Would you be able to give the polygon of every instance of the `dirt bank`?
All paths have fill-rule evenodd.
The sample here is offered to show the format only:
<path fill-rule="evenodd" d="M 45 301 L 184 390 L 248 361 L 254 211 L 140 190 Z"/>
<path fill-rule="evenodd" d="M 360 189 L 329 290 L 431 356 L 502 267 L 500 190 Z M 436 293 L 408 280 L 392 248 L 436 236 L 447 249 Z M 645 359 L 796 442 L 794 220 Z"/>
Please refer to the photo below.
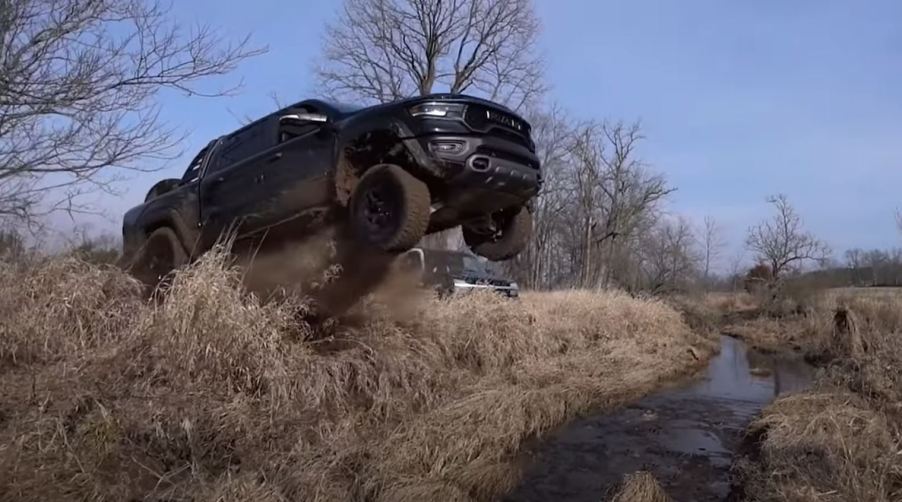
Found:
<path fill-rule="evenodd" d="M 118 271 L 94 267 L 76 260 L 56 259 L 28 265 L 0 263 L 0 445 L 0 500 L 113 500 L 154 499 L 203 501 L 356 500 L 490 500 L 512 489 L 519 481 L 521 448 L 582 413 L 619 406 L 699 367 L 713 351 L 714 343 L 693 333 L 670 306 L 614 293 L 567 292 L 526 295 L 520 303 L 479 295 L 449 301 L 421 298 L 400 310 L 387 301 L 372 298 L 343 317 L 312 325 L 304 320 L 305 300 L 294 295 L 264 304 L 241 290 L 239 272 L 224 269 L 222 258 L 212 255 L 177 276 L 162 302 L 144 302 L 137 285 Z"/>

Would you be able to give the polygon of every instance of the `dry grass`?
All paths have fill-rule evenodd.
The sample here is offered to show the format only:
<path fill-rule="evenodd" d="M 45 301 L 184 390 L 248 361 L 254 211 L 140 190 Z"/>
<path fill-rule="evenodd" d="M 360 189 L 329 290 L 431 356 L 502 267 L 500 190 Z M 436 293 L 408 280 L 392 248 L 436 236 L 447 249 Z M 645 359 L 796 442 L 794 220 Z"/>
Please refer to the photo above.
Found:
<path fill-rule="evenodd" d="M 779 319 L 768 317 L 758 317 L 751 319 L 737 320 L 722 327 L 722 333 L 743 339 L 747 345 L 757 350 L 765 352 L 778 352 L 790 350 L 812 352 L 820 350 L 819 333 L 813 325 L 813 319 L 798 316 Z"/>
<path fill-rule="evenodd" d="M 754 310 L 758 308 L 758 302 L 752 295 L 743 291 L 741 292 L 710 292 L 705 294 L 703 298 L 703 303 L 713 309 L 723 312 L 739 312 L 743 311 Z"/>
<path fill-rule="evenodd" d="M 752 437 L 758 437 L 758 453 L 738 466 L 745 479 L 747 499 L 759 501 L 902 501 L 902 345 L 902 297 L 855 296 L 826 298 L 808 322 L 812 352 L 821 354 L 828 364 L 814 391 L 779 399 L 751 427 Z"/>
<path fill-rule="evenodd" d="M 785 297 L 779 300 L 766 301 L 744 293 L 731 294 L 732 301 L 708 300 L 716 305 L 722 316 L 721 331 L 725 334 L 743 339 L 749 346 L 757 350 L 767 352 L 777 352 L 790 350 L 803 351 L 811 355 L 821 350 L 822 314 L 830 309 L 826 295 L 806 290 L 804 294 L 797 291 L 790 297 Z"/>
<path fill-rule="evenodd" d="M 672 500 L 661 487 L 651 473 L 645 471 L 641 471 L 627 476 L 616 493 L 610 500 L 610 502 L 669 502 Z"/>
<path fill-rule="evenodd" d="M 520 476 L 518 454 L 524 442 L 540 437 L 582 412 L 616 406 L 702 364 L 689 353 L 710 355 L 715 343 L 691 332 L 674 310 L 660 302 L 636 300 L 618 293 L 561 292 L 525 295 L 519 303 L 488 295 L 474 295 L 447 301 L 409 296 L 404 310 L 387 299 L 371 298 L 343 317 L 312 325 L 305 321 L 306 305 L 292 295 L 264 303 L 242 290 L 240 273 L 225 266 L 222 257 L 213 254 L 174 277 L 170 290 L 155 301 L 145 302 L 136 283 L 116 269 L 92 266 L 73 259 L 53 259 L 27 265 L 0 263 L 0 500 L 263 500 L 490 500 L 509 490 Z"/>
<path fill-rule="evenodd" d="M 682 312 L 687 322 L 697 331 L 725 334 L 741 338 L 751 347 L 761 351 L 770 352 L 784 351 L 788 349 L 801 349 L 809 344 L 810 327 L 803 316 L 779 317 L 768 316 L 753 296 L 746 293 L 713 292 L 704 294 L 673 297 L 667 300 L 677 309 Z"/>
<path fill-rule="evenodd" d="M 899 458 L 901 449 L 899 431 L 886 414 L 859 396 L 840 389 L 828 388 L 783 398 L 767 409 L 764 415 L 751 426 L 752 434 L 761 434 L 760 457 L 756 463 L 744 465 L 747 500 L 764 501 L 898 501 L 902 495 L 902 462 Z"/>

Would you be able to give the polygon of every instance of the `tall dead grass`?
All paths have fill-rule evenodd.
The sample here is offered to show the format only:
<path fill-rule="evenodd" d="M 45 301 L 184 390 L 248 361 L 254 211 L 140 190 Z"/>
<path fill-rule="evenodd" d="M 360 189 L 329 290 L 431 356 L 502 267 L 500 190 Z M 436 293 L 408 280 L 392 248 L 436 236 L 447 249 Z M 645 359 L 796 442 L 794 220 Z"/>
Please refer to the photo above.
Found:
<path fill-rule="evenodd" d="M 690 331 L 677 312 L 660 302 L 635 300 L 623 294 L 574 291 L 526 295 L 516 303 L 490 295 L 474 295 L 443 301 L 425 296 L 409 297 L 404 310 L 375 295 L 342 318 L 309 324 L 305 303 L 292 295 L 264 302 L 242 289 L 241 275 L 214 252 L 175 276 L 164 295 L 148 303 L 136 282 L 114 268 L 93 266 L 72 258 L 57 258 L 24 265 L 0 262 L 0 479 L 0 499 L 31 500 L 424 500 L 492 500 L 518 482 L 521 446 L 585 411 L 619 405 L 700 364 L 686 349 L 710 354 L 715 343 Z"/>
<path fill-rule="evenodd" d="M 751 426 L 752 437 L 758 437 L 758 452 L 738 465 L 744 477 L 747 499 L 766 501 L 902 501 L 902 351 L 902 297 L 834 297 L 825 300 L 809 320 L 811 351 L 820 355 L 826 366 L 814 390 L 780 399 L 766 409 L 762 417 Z"/>
<path fill-rule="evenodd" d="M 610 500 L 610 502 L 671 502 L 672 500 L 666 493 L 651 473 L 646 471 L 640 471 L 626 476 L 617 491 Z"/>

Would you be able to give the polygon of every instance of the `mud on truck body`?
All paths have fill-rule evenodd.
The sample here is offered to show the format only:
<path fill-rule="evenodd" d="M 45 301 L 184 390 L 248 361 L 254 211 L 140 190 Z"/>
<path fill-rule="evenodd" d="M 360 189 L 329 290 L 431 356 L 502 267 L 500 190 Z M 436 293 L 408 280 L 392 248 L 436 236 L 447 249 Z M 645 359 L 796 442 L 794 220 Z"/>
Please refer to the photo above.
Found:
<path fill-rule="evenodd" d="M 499 104 L 463 95 L 433 95 L 359 109 L 313 99 L 296 103 L 210 142 L 196 155 L 181 178 L 161 180 L 150 189 L 144 203 L 126 212 L 123 222 L 124 255 L 135 275 L 152 282 L 208 250 L 228 231 L 238 240 L 266 234 L 266 240 L 302 238 L 331 223 L 345 223 L 354 239 L 381 252 L 401 253 L 414 247 L 424 235 L 461 225 L 463 238 L 472 251 L 491 260 L 511 259 L 526 246 L 532 227 L 530 202 L 540 189 L 542 176 L 528 122 Z"/>

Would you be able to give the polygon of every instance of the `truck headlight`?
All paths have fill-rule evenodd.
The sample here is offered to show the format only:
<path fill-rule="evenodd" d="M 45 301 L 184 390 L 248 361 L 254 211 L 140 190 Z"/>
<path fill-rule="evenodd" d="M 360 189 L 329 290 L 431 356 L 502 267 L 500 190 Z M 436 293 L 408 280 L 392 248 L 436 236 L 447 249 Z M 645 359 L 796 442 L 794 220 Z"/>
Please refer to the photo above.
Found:
<path fill-rule="evenodd" d="M 442 118 L 447 118 L 451 119 L 462 118 L 464 114 L 465 105 L 456 103 L 428 102 L 415 105 L 409 109 L 409 113 L 415 117 Z"/>

